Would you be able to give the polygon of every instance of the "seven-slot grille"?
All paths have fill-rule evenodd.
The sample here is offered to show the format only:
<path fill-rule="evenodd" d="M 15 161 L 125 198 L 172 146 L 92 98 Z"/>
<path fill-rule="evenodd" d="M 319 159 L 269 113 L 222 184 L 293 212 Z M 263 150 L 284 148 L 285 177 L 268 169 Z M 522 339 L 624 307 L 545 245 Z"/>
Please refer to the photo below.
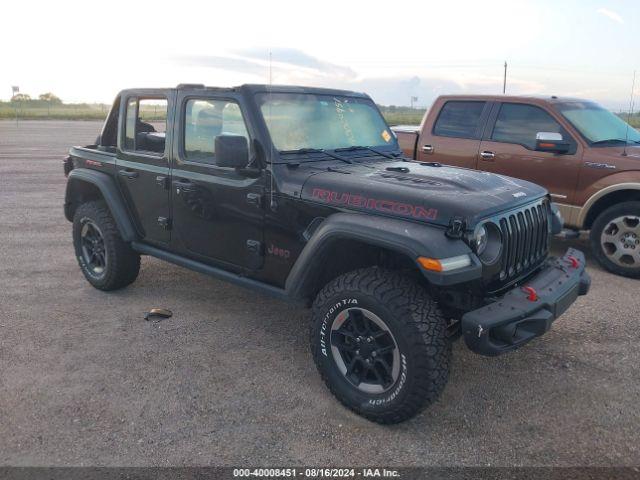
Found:
<path fill-rule="evenodd" d="M 538 263 L 546 257 L 548 251 L 549 217 L 549 208 L 547 199 L 506 214 L 497 221 L 502 234 L 503 246 L 500 279 L 502 281 L 516 277 Z"/>

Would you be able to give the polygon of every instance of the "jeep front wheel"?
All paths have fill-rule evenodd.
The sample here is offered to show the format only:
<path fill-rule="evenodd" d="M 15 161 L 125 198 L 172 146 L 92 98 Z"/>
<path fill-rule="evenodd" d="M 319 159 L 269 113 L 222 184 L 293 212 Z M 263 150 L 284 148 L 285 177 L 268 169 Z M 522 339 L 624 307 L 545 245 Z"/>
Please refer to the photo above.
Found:
<path fill-rule="evenodd" d="M 437 399 L 447 383 L 451 348 L 446 335 L 446 322 L 440 310 L 421 285 L 396 272 L 373 267 L 348 273 L 337 278 L 324 287 L 315 300 L 312 311 L 311 346 L 314 359 L 320 374 L 331 391 L 344 405 L 370 420 L 382 423 L 398 423 L 411 417 Z"/>
<path fill-rule="evenodd" d="M 121 237 L 114 220 L 107 206 L 101 201 L 94 201 L 80 205 L 75 213 L 73 221 L 73 240 L 76 256 L 80 267 L 86 279 L 96 288 L 107 291 L 122 288 L 133 282 L 137 277 L 140 265 L 140 257 Z"/>

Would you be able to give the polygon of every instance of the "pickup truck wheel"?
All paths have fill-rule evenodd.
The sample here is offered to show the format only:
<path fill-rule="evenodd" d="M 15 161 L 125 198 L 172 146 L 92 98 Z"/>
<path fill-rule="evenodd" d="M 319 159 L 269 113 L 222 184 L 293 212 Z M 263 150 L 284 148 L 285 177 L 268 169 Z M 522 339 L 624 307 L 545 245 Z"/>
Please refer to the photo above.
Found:
<path fill-rule="evenodd" d="M 629 201 L 610 207 L 597 217 L 590 232 L 590 241 L 593 252 L 600 264 L 606 269 L 618 275 L 635 278 L 640 278 L 640 201 Z"/>
<path fill-rule="evenodd" d="M 370 420 L 385 424 L 398 423 L 410 418 L 438 398 L 448 379 L 451 346 L 446 334 L 446 321 L 440 310 L 421 285 L 398 273 L 374 267 L 354 271 L 341 276 L 326 285 L 318 295 L 312 307 L 311 350 L 318 370 L 330 390 L 344 405 Z"/>
<path fill-rule="evenodd" d="M 81 269 L 86 279 L 96 288 L 107 291 L 121 288 L 127 286 L 135 280 L 138 274 L 140 265 L 140 257 L 121 237 L 109 210 L 102 200 L 81 204 L 75 213 L 73 221 L 73 239 L 76 256 Z"/>

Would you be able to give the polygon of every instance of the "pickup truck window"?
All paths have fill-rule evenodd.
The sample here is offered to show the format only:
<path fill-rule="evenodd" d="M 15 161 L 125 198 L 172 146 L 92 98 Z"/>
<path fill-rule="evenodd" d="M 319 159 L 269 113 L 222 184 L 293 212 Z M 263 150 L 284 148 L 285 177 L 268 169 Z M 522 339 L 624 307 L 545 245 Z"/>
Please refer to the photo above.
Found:
<path fill-rule="evenodd" d="M 557 121 L 541 108 L 530 105 L 510 103 L 502 103 L 491 137 L 492 140 L 500 142 L 519 144 L 533 151 L 536 145 L 536 136 L 538 132 L 554 132 L 562 134 L 565 139 L 569 140 L 568 134 Z"/>
<path fill-rule="evenodd" d="M 184 147 L 185 157 L 191 161 L 214 164 L 215 138 L 221 135 L 234 135 L 243 136 L 249 140 L 246 125 L 239 106 L 236 102 L 225 100 L 201 99 L 190 99 L 185 106 Z"/>
<path fill-rule="evenodd" d="M 281 93 L 259 94 L 257 99 L 275 147 L 281 151 L 288 151 L 308 148 L 319 149 L 332 149 L 356 146 L 372 147 L 383 146 L 397 146 L 395 136 L 390 132 L 386 123 L 372 101 L 366 98 L 312 94 Z"/>
<path fill-rule="evenodd" d="M 594 102 L 567 102 L 556 105 L 556 107 L 565 118 L 581 133 L 586 140 L 593 144 L 596 143 L 603 146 L 608 146 L 620 144 L 627 142 L 633 144 L 640 143 L 640 133 L 634 128 L 630 126 L 622 119 Z"/>
<path fill-rule="evenodd" d="M 477 138 L 482 113 L 486 102 L 474 101 L 448 101 L 442 108 L 434 126 L 433 135 L 468 139 Z"/>
<path fill-rule="evenodd" d="M 158 155 L 162 155 L 165 150 L 166 120 L 167 114 L 167 99 L 150 99 L 130 98 L 127 102 L 126 108 L 125 125 L 125 137 L 124 146 L 125 150 L 143 152 L 147 154 Z"/>

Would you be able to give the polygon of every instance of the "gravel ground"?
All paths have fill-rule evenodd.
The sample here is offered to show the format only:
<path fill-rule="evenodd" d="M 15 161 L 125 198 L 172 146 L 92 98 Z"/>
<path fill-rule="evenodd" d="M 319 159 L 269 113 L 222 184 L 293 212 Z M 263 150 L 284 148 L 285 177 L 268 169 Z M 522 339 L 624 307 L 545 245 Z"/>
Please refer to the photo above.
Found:
<path fill-rule="evenodd" d="M 451 380 L 439 402 L 415 419 L 397 426 L 377 426 L 347 411 L 331 396 L 317 374 L 308 349 L 308 312 L 260 295 L 151 258 L 144 258 L 138 282 L 120 292 L 106 294 L 92 288 L 82 277 L 72 252 L 71 227 L 62 214 L 65 181 L 61 164 L 69 145 L 91 143 L 101 127 L 95 122 L 6 122 L 0 122 L 0 449 L 0 464 L 9 465 L 379 465 L 402 466 L 433 465 L 640 465 L 640 371 L 638 282 L 610 275 L 591 262 L 589 268 L 594 282 L 590 296 L 580 298 L 547 335 L 518 351 L 498 358 L 484 358 L 468 352 L 461 341 L 455 344 Z M 174 317 L 158 323 L 144 322 L 142 313 L 154 305 L 173 309 Z M 553 246 L 558 252 L 570 244 L 565 242 Z"/>

